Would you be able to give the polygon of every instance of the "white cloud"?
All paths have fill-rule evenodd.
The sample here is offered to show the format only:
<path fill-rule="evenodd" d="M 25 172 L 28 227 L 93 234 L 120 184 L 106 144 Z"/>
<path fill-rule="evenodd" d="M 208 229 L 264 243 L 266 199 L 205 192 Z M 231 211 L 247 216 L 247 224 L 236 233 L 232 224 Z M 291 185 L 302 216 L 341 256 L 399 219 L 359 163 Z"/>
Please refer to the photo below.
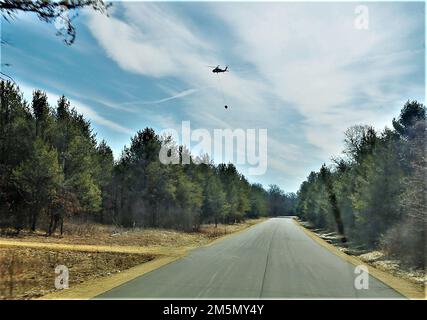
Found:
<path fill-rule="evenodd" d="M 110 19 L 102 15 L 94 15 L 90 22 L 90 27 L 96 32 L 98 41 L 107 51 L 108 55 L 120 65 L 124 69 L 128 71 L 158 77 L 170 75 L 172 72 L 176 71 L 173 59 L 162 51 L 155 47 L 138 41 L 133 35 L 138 34 L 137 30 L 133 27 L 115 18 Z"/>
<path fill-rule="evenodd" d="M 221 61 L 226 60 L 216 54 L 217 49 L 208 39 L 197 34 L 197 28 L 189 23 L 184 17 L 180 17 L 166 6 L 162 4 L 144 3 L 123 3 L 119 8 L 123 8 L 126 22 L 112 15 L 108 18 L 99 14 L 89 14 L 88 24 L 92 33 L 99 43 L 106 51 L 107 55 L 126 71 L 156 78 L 171 77 L 178 78 L 191 88 L 200 87 L 210 87 L 220 98 L 223 91 L 227 98 L 238 100 L 239 104 L 261 104 L 262 100 L 259 93 L 266 89 L 264 85 L 253 79 L 244 78 L 232 73 L 222 76 L 219 82 L 218 76 L 211 73 L 206 66 L 214 61 Z"/>
<path fill-rule="evenodd" d="M 399 86 L 398 80 L 403 76 L 414 72 L 413 67 L 402 59 L 402 54 L 410 55 L 417 52 L 406 50 L 406 36 L 413 33 L 417 23 L 393 6 L 385 4 L 368 4 L 371 16 L 371 28 L 366 31 L 357 30 L 353 28 L 354 14 L 354 4 L 313 4 L 274 3 L 269 5 L 261 4 L 248 4 L 244 9 L 238 4 L 228 4 L 226 9 L 217 7 L 216 12 L 229 26 L 239 40 L 235 47 L 236 51 L 249 62 L 254 64 L 260 72 L 270 82 L 272 94 L 281 98 L 283 102 L 287 102 L 305 118 L 304 132 L 308 142 L 320 148 L 324 157 L 328 157 L 339 152 L 341 147 L 342 133 L 347 126 L 360 122 L 383 125 L 385 115 L 390 122 L 390 113 L 384 115 L 384 109 L 379 108 L 380 104 L 375 101 L 378 96 L 392 104 L 391 90 L 382 89 L 384 82 L 392 84 L 394 89 Z M 359 97 L 366 101 L 373 100 L 367 109 L 355 104 L 358 93 L 364 93 Z M 371 60 L 375 62 L 368 68 L 363 64 L 359 65 L 359 69 L 353 64 Z"/>
<path fill-rule="evenodd" d="M 186 96 L 186 107 L 182 110 L 198 127 L 213 128 L 269 128 L 269 162 L 272 168 L 289 176 L 301 177 L 303 171 L 321 159 L 325 160 L 341 151 L 344 130 L 351 125 L 368 122 L 380 129 L 395 116 L 404 96 L 411 99 L 411 94 L 418 94 L 422 88 L 402 83 L 402 78 L 417 73 L 412 62 L 413 57 L 424 53 L 424 49 L 408 47 L 408 40 L 421 22 L 402 10 L 399 4 L 369 3 L 370 27 L 368 31 L 354 30 L 355 4 L 343 3 L 221 3 L 203 4 L 211 16 L 226 34 L 211 35 L 179 10 L 174 11 L 168 4 L 139 3 L 119 5 L 121 15 L 113 13 L 110 18 L 94 14 L 90 15 L 88 24 L 94 36 L 110 58 L 124 70 L 160 81 L 166 78 L 178 79 L 187 88 L 212 88 L 203 91 L 203 95 L 192 95 L 195 91 L 174 92 L 168 97 L 150 102 L 159 103 Z M 207 70 L 206 65 L 228 60 L 231 56 L 238 57 L 242 64 L 250 65 L 252 72 L 245 74 L 231 71 L 218 79 Z M 213 36 L 225 38 L 223 42 L 212 42 Z M 177 120 L 170 116 L 167 122 L 176 125 Z M 232 106 L 224 113 L 223 103 Z M 285 130 L 293 125 L 295 130 Z"/>
<path fill-rule="evenodd" d="M 200 57 L 192 52 L 200 50 L 209 50 L 207 43 L 199 40 L 183 23 L 180 19 L 159 4 L 143 3 L 125 3 L 120 5 L 123 7 L 127 23 L 113 16 L 109 17 L 96 13 L 89 16 L 89 27 L 102 47 L 106 49 L 108 55 L 124 69 L 131 72 L 154 77 L 173 76 L 185 71 L 191 65 L 200 61 Z"/>
<path fill-rule="evenodd" d="M 70 102 L 72 106 L 75 107 L 78 112 L 81 113 L 87 118 L 91 120 L 95 123 L 99 125 L 104 126 L 108 128 L 117 132 L 122 133 L 129 135 L 135 134 L 134 133 L 134 131 L 127 128 L 123 126 L 100 115 L 92 109 L 86 105 L 74 100 Z"/>

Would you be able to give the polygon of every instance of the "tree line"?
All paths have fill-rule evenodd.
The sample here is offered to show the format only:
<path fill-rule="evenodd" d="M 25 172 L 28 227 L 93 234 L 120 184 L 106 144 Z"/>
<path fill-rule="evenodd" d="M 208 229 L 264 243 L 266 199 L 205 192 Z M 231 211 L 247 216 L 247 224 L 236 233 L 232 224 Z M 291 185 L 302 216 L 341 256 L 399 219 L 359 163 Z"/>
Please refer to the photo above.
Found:
<path fill-rule="evenodd" d="M 316 227 L 338 232 L 343 241 L 365 248 L 381 248 L 390 254 L 398 257 L 406 264 L 423 268 L 425 264 L 425 238 L 427 205 L 426 200 L 427 167 L 426 158 L 426 107 L 416 101 L 408 101 L 401 111 L 399 117 L 392 122 L 392 129 L 386 128 L 379 133 L 372 126 L 362 125 L 353 126 L 345 132 L 345 146 L 342 157 L 333 159 L 333 166 L 323 165 L 318 172 L 311 172 L 298 191 L 296 209 L 298 216 L 309 221 Z"/>
<path fill-rule="evenodd" d="M 60 97 L 55 106 L 50 106 L 44 91 L 34 90 L 31 103 L 26 102 L 18 86 L 10 81 L 0 81 L 0 228 L 13 230 L 19 233 L 23 229 L 44 229 L 49 236 L 57 231 L 63 232 L 64 222 L 74 220 L 112 224 L 125 227 L 160 227 L 187 230 L 197 230 L 202 223 L 233 223 L 248 218 L 294 214 L 296 195 L 284 193 L 277 185 L 271 185 L 267 191 L 259 184 L 252 184 L 231 164 L 214 164 L 206 155 L 200 165 L 184 146 L 177 146 L 170 137 L 157 135 L 153 129 L 149 128 L 139 131 L 131 139 L 129 146 L 125 146 L 119 159 L 115 161 L 112 150 L 105 141 L 98 141 L 89 121 L 76 111 L 64 96 Z M 160 148 L 166 144 L 170 147 L 170 152 L 179 157 L 190 156 L 192 162 L 187 165 L 163 165 L 159 159 Z"/>

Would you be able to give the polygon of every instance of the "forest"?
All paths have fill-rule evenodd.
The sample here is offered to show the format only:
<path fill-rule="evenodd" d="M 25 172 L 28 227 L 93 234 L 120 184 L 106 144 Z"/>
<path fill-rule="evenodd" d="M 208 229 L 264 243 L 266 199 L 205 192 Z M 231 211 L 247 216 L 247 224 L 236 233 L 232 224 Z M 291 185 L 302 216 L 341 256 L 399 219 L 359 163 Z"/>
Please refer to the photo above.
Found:
<path fill-rule="evenodd" d="M 149 127 L 137 132 L 116 161 L 106 141 L 98 141 L 89 121 L 76 111 L 63 95 L 54 106 L 50 106 L 46 94 L 39 90 L 34 90 L 31 103 L 25 101 L 17 85 L 9 81 L 0 81 L 0 230 L 18 233 L 22 230 L 44 230 L 48 236 L 56 232 L 62 234 L 68 222 L 111 224 L 124 227 L 167 228 L 196 232 L 202 223 L 230 223 L 263 216 L 297 215 L 317 227 L 337 232 L 344 242 L 366 248 L 380 248 L 391 255 L 398 256 L 409 265 L 420 267 L 425 266 L 426 190 L 426 172 L 427 168 L 425 152 L 426 107 L 416 101 L 407 101 L 397 118 L 393 119 L 392 126 L 379 132 L 369 125 L 356 125 L 345 131 L 343 155 L 332 159 L 333 165 L 323 165 L 318 172 L 311 172 L 296 194 L 286 193 L 276 185 L 270 185 L 267 191 L 259 184 L 252 184 L 231 164 L 216 164 L 208 159 L 193 161 L 187 165 L 162 164 L 159 160 L 159 151 L 163 144 L 173 145 L 172 151 L 180 158 L 189 151 L 185 146 L 176 146 L 170 137 L 160 136 Z"/>
<path fill-rule="evenodd" d="M 24 100 L 22 93 L 17 85 L 9 81 L 0 81 L 0 231 L 18 233 L 22 230 L 44 230 L 47 235 L 64 232 L 67 222 L 114 224 L 118 226 L 148 228 L 153 227 L 170 228 L 196 232 L 202 223 L 232 223 L 262 216 L 294 215 L 296 194 L 283 192 L 277 185 L 271 185 L 267 191 L 259 184 L 252 184 L 231 164 L 215 164 L 206 158 L 201 165 L 194 161 L 187 165 L 164 165 L 159 160 L 159 151 L 163 144 L 173 145 L 171 138 L 157 135 L 153 129 L 146 128 L 137 132 L 131 139 L 129 146 L 125 146 L 119 159 L 114 159 L 112 150 L 105 141 L 98 141 L 89 121 L 76 111 L 63 95 L 54 106 L 50 106 L 46 94 L 39 90 L 34 90 L 31 103 Z M 185 146 L 175 146 L 170 151 L 181 157 L 188 152 Z"/>
<path fill-rule="evenodd" d="M 334 164 L 330 166 L 323 165 L 318 172 L 311 172 L 306 180 L 302 183 L 297 195 L 296 211 L 298 216 L 312 223 L 315 227 L 334 231 L 340 234 L 343 242 L 370 249 L 379 248 L 390 255 L 397 257 L 406 265 L 425 268 L 425 238 L 427 205 L 426 200 L 427 167 L 426 158 L 426 107 L 416 101 L 408 101 L 403 107 L 399 116 L 392 121 L 392 129 L 386 128 L 379 133 L 372 126 L 362 125 L 353 126 L 345 132 L 344 148 L 342 157 L 332 159 Z"/>

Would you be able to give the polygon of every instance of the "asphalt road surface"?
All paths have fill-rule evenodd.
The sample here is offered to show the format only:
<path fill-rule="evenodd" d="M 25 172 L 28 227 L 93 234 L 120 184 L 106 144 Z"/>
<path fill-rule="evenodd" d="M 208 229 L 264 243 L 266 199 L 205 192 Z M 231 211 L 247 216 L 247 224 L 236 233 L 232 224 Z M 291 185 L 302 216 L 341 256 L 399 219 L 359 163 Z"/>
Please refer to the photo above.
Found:
<path fill-rule="evenodd" d="M 369 289 L 355 289 L 355 266 L 330 252 L 307 235 L 289 218 L 272 218 L 247 230 L 227 238 L 213 245 L 194 250 L 188 256 L 150 272 L 113 289 L 97 297 L 102 299 L 111 298 L 404 298 L 399 293 L 373 277 L 369 277 Z"/>

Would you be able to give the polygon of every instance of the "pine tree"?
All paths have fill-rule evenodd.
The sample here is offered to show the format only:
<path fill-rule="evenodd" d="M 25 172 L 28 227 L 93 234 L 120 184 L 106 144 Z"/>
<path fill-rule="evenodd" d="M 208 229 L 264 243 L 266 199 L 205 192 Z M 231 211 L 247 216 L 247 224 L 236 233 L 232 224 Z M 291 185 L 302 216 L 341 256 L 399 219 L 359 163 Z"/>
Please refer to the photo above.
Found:
<path fill-rule="evenodd" d="M 35 232 L 38 217 L 43 212 L 48 212 L 50 203 L 55 197 L 59 187 L 64 179 L 58 160 L 58 156 L 56 150 L 50 148 L 38 137 L 33 144 L 33 153 L 31 158 L 21 163 L 18 167 L 13 170 L 12 179 L 22 198 L 31 207 L 30 226 L 31 230 Z"/>

